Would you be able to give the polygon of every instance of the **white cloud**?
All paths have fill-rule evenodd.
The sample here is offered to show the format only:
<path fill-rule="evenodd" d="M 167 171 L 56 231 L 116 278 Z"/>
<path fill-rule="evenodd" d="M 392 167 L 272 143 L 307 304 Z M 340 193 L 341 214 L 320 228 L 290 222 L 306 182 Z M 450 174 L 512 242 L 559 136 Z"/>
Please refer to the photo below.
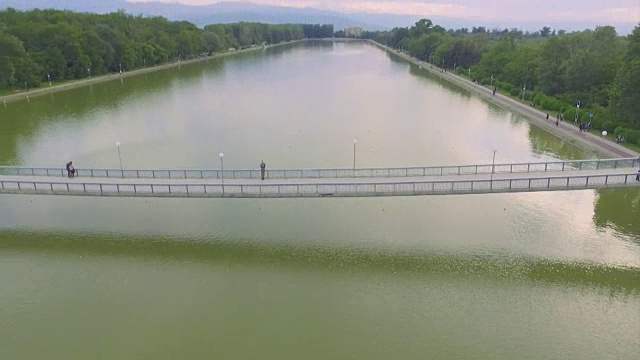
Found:
<path fill-rule="evenodd" d="M 551 13 L 548 15 L 549 19 L 557 21 L 567 20 L 576 21 L 603 21 L 603 23 L 618 23 L 637 24 L 640 20 L 640 5 L 639 7 L 606 9 L 601 11 L 588 11 L 580 12 L 568 11 Z"/>
<path fill-rule="evenodd" d="M 236 0 L 250 3 L 301 8 L 306 7 L 344 12 L 357 12 L 384 13 L 408 15 L 443 16 L 465 19 L 484 20 L 527 21 L 563 20 L 580 21 L 601 21 L 605 23 L 621 23 L 636 24 L 640 22 L 640 0 L 490 0 Z M 204 5 L 220 2 L 216 0 L 127 0 L 133 2 L 145 2 L 149 1 L 176 2 L 193 5 Z"/>

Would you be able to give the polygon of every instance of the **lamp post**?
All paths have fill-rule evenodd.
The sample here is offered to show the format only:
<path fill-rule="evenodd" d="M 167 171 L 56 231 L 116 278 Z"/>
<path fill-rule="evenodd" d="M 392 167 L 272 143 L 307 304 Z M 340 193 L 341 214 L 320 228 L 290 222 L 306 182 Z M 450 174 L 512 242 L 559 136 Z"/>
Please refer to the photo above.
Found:
<path fill-rule="evenodd" d="M 90 68 L 87 68 L 88 74 L 88 78 L 91 78 L 91 72 Z"/>
<path fill-rule="evenodd" d="M 576 114 L 575 121 L 573 122 L 577 123 L 578 122 L 579 112 L 580 104 L 581 106 L 581 102 L 579 99 L 576 106 Z"/>
<path fill-rule="evenodd" d="M 52 86 L 50 73 L 47 74 L 47 75 L 49 86 Z"/>
<path fill-rule="evenodd" d="M 223 161 L 224 153 L 220 152 L 219 155 L 221 166 L 221 176 L 222 192 L 223 197 L 224 195 L 224 168 Z"/>
<path fill-rule="evenodd" d="M 120 63 L 119 66 L 120 70 L 120 74 L 122 74 L 122 63 Z"/>
<path fill-rule="evenodd" d="M 493 150 L 492 170 L 490 177 L 490 190 L 492 190 L 492 188 L 493 180 L 492 182 L 494 171 L 495 173 L 495 159 L 497 150 Z"/>
<path fill-rule="evenodd" d="M 525 99 L 526 89 L 526 85 L 527 84 L 523 85 L 523 90 L 522 101 L 526 100 Z"/>
<path fill-rule="evenodd" d="M 355 175 L 356 167 L 356 146 L 358 143 L 358 139 L 353 139 L 353 171 Z"/>
<path fill-rule="evenodd" d="M 494 76 L 492 73 L 491 78 L 491 87 L 493 87 L 493 82 Z"/>
<path fill-rule="evenodd" d="M 122 162 L 120 147 L 120 143 L 118 142 L 116 142 L 117 151 L 118 151 L 119 162 L 121 170 L 121 176 L 124 177 Z"/>

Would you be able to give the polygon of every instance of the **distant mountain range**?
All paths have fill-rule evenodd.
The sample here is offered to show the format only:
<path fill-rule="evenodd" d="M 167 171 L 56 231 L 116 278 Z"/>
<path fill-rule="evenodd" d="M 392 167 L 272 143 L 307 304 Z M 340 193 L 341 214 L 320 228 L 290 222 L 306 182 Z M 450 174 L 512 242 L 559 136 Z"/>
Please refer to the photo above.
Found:
<path fill-rule="evenodd" d="M 410 15 L 355 13 L 345 13 L 309 8 L 298 8 L 262 5 L 239 2 L 223 2 L 202 6 L 192 6 L 175 3 L 148 2 L 144 3 L 132 3 L 125 0 L 0 0 L 0 9 L 11 7 L 20 10 L 27 10 L 38 8 L 64 9 L 79 12 L 104 13 L 114 12 L 120 9 L 130 14 L 149 16 L 162 16 L 171 20 L 182 20 L 191 22 L 201 27 L 213 23 L 258 22 L 279 24 L 290 23 L 333 24 L 336 30 L 354 26 L 358 26 L 370 31 L 388 30 L 394 27 L 404 27 L 412 25 L 421 18 L 430 18 L 434 23 L 447 28 L 455 28 L 482 26 L 488 29 L 499 28 L 518 28 L 523 30 L 536 31 L 544 26 L 571 31 L 580 30 L 606 24 L 586 23 L 514 23 L 509 21 L 473 23 L 467 20 L 424 15 Z M 625 25 L 615 24 L 619 34 L 626 34 L 633 30 L 633 25 Z"/>

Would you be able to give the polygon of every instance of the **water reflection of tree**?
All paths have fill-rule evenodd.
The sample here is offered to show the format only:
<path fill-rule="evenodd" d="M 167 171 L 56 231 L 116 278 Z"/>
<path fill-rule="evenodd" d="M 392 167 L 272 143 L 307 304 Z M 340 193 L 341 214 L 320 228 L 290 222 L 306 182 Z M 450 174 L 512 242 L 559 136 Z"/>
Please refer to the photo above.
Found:
<path fill-rule="evenodd" d="M 0 248 L 22 254 L 70 255 L 81 252 L 97 259 L 104 257 L 124 259 L 134 259 L 139 262 L 170 263 L 175 260 L 206 265 L 221 263 L 255 267 L 259 266 L 300 271 L 336 269 L 343 271 L 369 271 L 393 274 L 401 274 L 454 276 L 467 276 L 471 278 L 490 278 L 495 280 L 569 285 L 579 287 L 597 287 L 607 291 L 611 297 L 620 294 L 637 294 L 640 288 L 637 269 L 558 260 L 518 257 L 458 255 L 438 255 L 412 250 L 408 252 L 382 250 L 370 248 L 319 246 L 308 243 L 286 243 L 252 240 L 225 241 L 217 239 L 179 238 L 162 235 L 140 236 L 115 232 L 111 234 L 91 233 L 93 234 L 0 231 Z"/>
<path fill-rule="evenodd" d="M 403 58 L 399 55 L 395 53 L 388 51 L 385 52 L 387 56 L 392 62 L 397 63 L 409 64 L 409 62 L 405 59 Z"/>
<path fill-rule="evenodd" d="M 312 41 L 307 41 L 303 44 L 306 48 L 317 49 L 333 49 L 335 45 L 335 42 L 331 41 L 317 40 L 310 40 Z M 283 52 L 288 49 L 295 47 L 298 44 L 293 44 L 285 46 L 274 47 L 273 50 L 275 51 L 279 51 Z"/>
<path fill-rule="evenodd" d="M 636 244 L 640 245 L 640 189 L 609 189 L 605 190 L 596 190 L 595 211 L 593 219 L 597 228 L 612 228 L 621 233 L 630 237 Z"/>
<path fill-rule="evenodd" d="M 531 144 L 532 150 L 535 154 L 556 157 L 560 159 L 573 160 L 584 159 L 585 155 L 594 155 L 589 157 L 596 157 L 596 155 L 591 154 L 587 154 L 569 141 L 565 141 L 557 137 L 538 127 L 532 125 L 529 128 L 529 137 Z M 406 64 L 409 70 L 410 74 L 436 82 L 448 90 L 455 91 L 466 97 L 470 97 L 471 93 L 467 90 L 460 87 L 433 74 L 426 70 L 422 69 L 417 65 L 408 62 L 397 54 L 390 52 L 385 52 L 392 63 Z M 515 124 L 519 123 L 522 117 L 515 116 L 510 120 Z M 496 109 L 500 107 L 491 103 L 489 106 Z M 429 63 L 422 66 L 431 66 Z"/>
<path fill-rule="evenodd" d="M 587 154 L 571 142 L 563 140 L 538 127 L 531 125 L 529 128 L 529 138 L 532 150 L 535 154 L 555 157 L 566 160 L 575 160 L 584 159 Z"/>
<path fill-rule="evenodd" d="M 152 96 L 165 90 L 177 82 L 194 82 L 206 75 L 210 75 L 224 71 L 226 65 L 233 57 L 222 57 L 199 63 L 123 78 L 117 75 L 108 75 L 114 78 L 108 82 L 71 89 L 63 92 L 55 93 L 34 97 L 28 101 L 24 100 L 7 104 L 7 107 L 0 110 L 0 116 L 4 119 L 0 123 L 0 164 L 9 165 L 18 163 L 16 146 L 19 138 L 28 138 L 38 131 L 42 126 L 62 118 L 68 122 L 78 122 L 84 119 L 84 115 L 101 108 L 114 108 L 127 101 L 134 101 L 144 96 Z M 258 56 L 255 51 L 234 57 L 246 61 Z"/>
<path fill-rule="evenodd" d="M 425 69 L 421 69 L 418 65 L 413 64 L 409 64 L 409 71 L 411 75 L 426 79 L 433 82 L 437 83 L 447 90 L 453 91 L 463 96 L 468 98 L 472 96 L 470 91 L 450 81 L 441 78 L 441 77 L 434 74 Z M 428 64 L 424 66 L 429 66 Z"/>

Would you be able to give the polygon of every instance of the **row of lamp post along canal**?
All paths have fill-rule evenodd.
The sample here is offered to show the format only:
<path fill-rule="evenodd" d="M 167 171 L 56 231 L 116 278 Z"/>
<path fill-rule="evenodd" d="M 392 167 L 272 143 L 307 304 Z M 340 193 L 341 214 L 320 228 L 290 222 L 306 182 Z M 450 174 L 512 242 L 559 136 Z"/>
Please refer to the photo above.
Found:
<path fill-rule="evenodd" d="M 220 152 L 218 155 L 220 159 L 221 171 L 221 180 L 222 192 L 224 196 L 224 161 L 223 163 L 224 153 Z M 120 147 L 120 143 L 118 142 L 115 144 L 118 152 L 119 163 L 122 177 L 124 177 L 124 172 L 122 162 L 121 152 Z M 357 143 L 357 139 L 353 139 L 353 169 L 355 175 L 356 165 L 356 157 Z M 495 159 L 497 150 L 493 150 L 492 168 L 490 180 L 490 189 L 492 189 L 492 183 L 493 175 L 495 171 Z"/>
<path fill-rule="evenodd" d="M 576 106 L 576 111 L 575 120 L 576 124 L 579 118 L 579 110 L 581 105 L 581 101 L 579 100 L 578 99 Z M 526 84 L 523 84 L 522 101 L 526 100 L 525 99 L 526 91 Z M 602 131 L 602 137 L 604 138 L 609 133 L 606 131 Z M 493 84 L 494 76 L 492 73 L 491 78 L 491 87 L 493 87 Z M 592 119 L 594 115 L 594 114 L 590 113 L 588 118 Z M 469 76 L 470 74 L 470 68 L 469 70 Z"/>
<path fill-rule="evenodd" d="M 52 81 L 51 74 L 49 73 L 47 73 L 47 79 L 49 86 L 52 86 Z M 87 68 L 87 73 L 89 78 L 91 78 L 91 68 Z M 122 73 L 123 72 L 122 63 L 119 64 L 120 73 Z M 24 83 L 27 90 L 28 90 L 28 83 L 26 80 Z M 143 59 L 144 65 L 145 68 L 146 66 L 146 59 L 147 58 Z"/>
<path fill-rule="evenodd" d="M 579 99 L 577 102 L 576 108 L 576 112 L 575 121 L 577 122 L 579 115 L 579 110 L 581 105 L 581 101 Z M 525 99 L 526 91 L 526 84 L 523 84 L 522 101 L 526 100 Z M 494 76 L 492 73 L 491 78 L 491 87 L 493 87 L 493 84 Z M 607 135 L 607 131 L 603 131 L 602 135 L 603 137 Z M 589 117 L 592 118 L 594 114 L 589 114 Z M 470 76 L 470 71 L 471 69 L 469 67 L 469 78 Z"/>
<path fill-rule="evenodd" d="M 49 73 L 47 73 L 47 78 L 49 86 L 52 86 L 52 81 L 51 74 Z M 89 78 L 91 78 L 91 68 L 87 68 L 87 73 Z M 121 74 L 122 72 L 122 63 L 119 64 L 120 72 Z M 28 83 L 29 82 L 25 81 L 25 86 L 27 89 L 28 91 Z M 144 65 L 146 68 L 146 59 L 144 59 Z"/>

